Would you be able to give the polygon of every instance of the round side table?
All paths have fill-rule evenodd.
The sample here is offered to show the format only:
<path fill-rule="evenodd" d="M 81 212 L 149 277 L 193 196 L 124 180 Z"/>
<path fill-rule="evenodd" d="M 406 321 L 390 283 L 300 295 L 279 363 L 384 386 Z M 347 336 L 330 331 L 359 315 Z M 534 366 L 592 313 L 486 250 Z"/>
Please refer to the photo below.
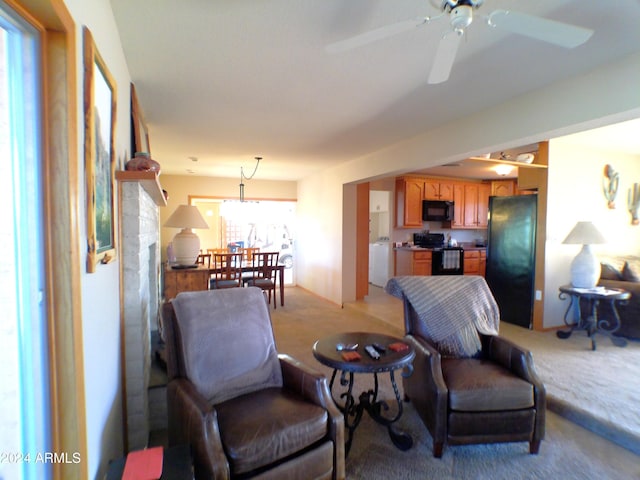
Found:
<path fill-rule="evenodd" d="M 568 339 L 575 330 L 585 330 L 591 339 L 592 350 L 596 350 L 595 334 L 599 333 L 608 336 L 614 345 L 625 348 L 627 341 L 623 338 L 612 335 L 622 326 L 616 305 L 627 301 L 632 294 L 622 289 L 598 288 L 591 289 L 577 288 L 570 285 L 559 286 L 559 297 L 562 301 L 569 297 L 570 301 L 564 316 L 564 323 L 571 328 L 567 330 L 560 330 L 556 333 L 559 339 Z M 599 319 L 598 314 L 598 308 L 601 302 L 609 302 L 613 315 L 613 319 Z M 580 304 L 580 299 L 585 299 L 589 306 L 589 312 L 583 317 Z M 569 313 L 573 308 L 575 313 L 573 321 L 569 321 Z"/>
<path fill-rule="evenodd" d="M 350 332 L 338 334 L 318 340 L 313 347 L 313 355 L 321 363 L 334 369 L 330 382 L 330 389 L 335 402 L 343 413 L 348 434 L 345 444 L 345 453 L 349 453 L 354 433 L 365 411 L 377 422 L 387 427 L 391 440 L 398 449 L 407 450 L 413 445 L 413 440 L 408 434 L 396 431 L 392 426 L 403 414 L 403 403 L 395 380 L 394 371 L 403 370 L 402 375 L 407 376 L 413 372 L 412 364 L 415 354 L 413 348 L 398 338 L 376 333 Z M 385 400 L 378 400 L 378 373 L 390 372 L 389 373 L 397 404 L 397 414 L 390 419 L 381 413 L 390 409 Z M 360 394 L 357 403 L 353 393 L 354 373 L 374 374 L 374 388 Z M 345 345 L 356 344 L 360 360 L 348 361 L 343 358 L 343 351 L 336 349 L 339 344 Z M 365 350 L 365 345 L 378 344 L 386 349 L 380 352 L 380 359 L 373 359 Z M 337 396 L 345 401 L 337 402 L 334 393 L 334 384 L 338 372 L 341 372 L 339 384 L 347 390 Z M 404 344 L 407 348 L 401 351 L 393 351 L 388 346 L 393 344 Z"/>

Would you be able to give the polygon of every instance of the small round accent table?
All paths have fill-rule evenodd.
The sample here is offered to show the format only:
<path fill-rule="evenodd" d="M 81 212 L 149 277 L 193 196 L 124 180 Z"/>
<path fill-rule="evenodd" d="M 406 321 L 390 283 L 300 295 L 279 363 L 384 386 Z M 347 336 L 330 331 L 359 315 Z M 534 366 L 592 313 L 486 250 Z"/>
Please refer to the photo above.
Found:
<path fill-rule="evenodd" d="M 570 285 L 559 286 L 559 297 L 562 301 L 570 297 L 570 303 L 564 315 L 564 322 L 571 329 L 557 331 L 558 338 L 565 339 L 570 337 L 574 330 L 586 330 L 592 344 L 592 350 L 596 350 L 595 333 L 607 335 L 615 346 L 626 347 L 627 341 L 623 338 L 612 335 L 622 326 L 616 306 L 619 303 L 626 302 L 632 294 L 622 289 L 600 288 L 589 289 L 577 288 Z M 598 319 L 598 308 L 601 302 L 609 302 L 613 315 L 613 319 Z M 580 299 L 586 299 L 589 305 L 590 313 L 583 317 L 580 305 Z M 569 312 L 575 308 L 573 321 L 569 321 Z"/>
<path fill-rule="evenodd" d="M 407 433 L 395 431 L 393 425 L 403 414 L 403 403 L 394 376 L 395 370 L 404 370 L 401 376 L 409 376 L 413 370 L 412 364 L 415 354 L 413 348 L 398 338 L 376 333 L 350 332 L 338 334 L 318 340 L 313 347 L 313 355 L 321 363 L 334 369 L 330 382 L 330 389 L 335 402 L 344 415 L 348 435 L 345 444 L 345 451 L 347 455 L 351 446 L 353 435 L 365 410 L 377 422 L 387 427 L 391 440 L 398 449 L 407 450 L 413 445 L 413 440 Z M 390 408 L 386 401 L 377 399 L 378 393 L 378 373 L 390 372 L 389 373 L 397 404 L 397 413 L 392 419 L 382 415 L 382 410 L 386 411 Z M 374 388 L 361 393 L 357 403 L 353 395 L 354 373 L 374 374 Z M 338 344 L 358 344 L 357 351 L 361 359 L 349 362 L 342 357 L 344 352 L 337 349 Z M 364 347 L 376 343 L 386 348 L 377 360 L 370 357 Z M 345 390 L 338 397 L 344 401 L 338 402 L 334 395 L 334 384 L 338 371 L 341 371 L 339 383 Z M 404 344 L 407 348 L 401 351 L 393 351 L 388 346 L 393 344 Z"/>

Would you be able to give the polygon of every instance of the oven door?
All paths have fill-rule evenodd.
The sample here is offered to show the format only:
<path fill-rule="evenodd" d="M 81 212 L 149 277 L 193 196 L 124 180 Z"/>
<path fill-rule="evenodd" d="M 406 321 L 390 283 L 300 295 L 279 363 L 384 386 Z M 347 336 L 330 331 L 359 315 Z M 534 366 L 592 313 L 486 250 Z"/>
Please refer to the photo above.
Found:
<path fill-rule="evenodd" d="M 448 248 L 435 249 L 432 253 L 432 275 L 463 275 L 464 271 L 464 250 L 460 247 L 446 247 Z"/>

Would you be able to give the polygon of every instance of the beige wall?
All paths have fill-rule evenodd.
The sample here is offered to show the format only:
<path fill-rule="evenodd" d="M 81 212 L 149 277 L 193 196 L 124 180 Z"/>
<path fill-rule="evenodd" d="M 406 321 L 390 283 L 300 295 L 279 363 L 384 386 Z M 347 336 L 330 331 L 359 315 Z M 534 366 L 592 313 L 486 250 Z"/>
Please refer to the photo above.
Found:
<path fill-rule="evenodd" d="M 582 246 L 561 244 L 577 221 L 592 221 L 607 239 L 608 244 L 592 246 L 594 253 L 601 258 L 607 256 L 619 254 L 640 255 L 640 226 L 631 226 L 629 213 L 626 208 L 627 190 L 635 182 L 640 182 L 640 156 L 633 156 L 617 153 L 613 150 L 596 150 L 581 144 L 582 135 L 571 135 L 550 141 L 548 180 L 548 199 L 544 302 L 544 328 L 562 325 L 567 302 L 558 300 L 558 286 L 570 283 L 570 264 Z M 603 173 L 605 164 L 611 164 L 621 175 L 615 210 L 609 210 L 603 194 Z"/>
<path fill-rule="evenodd" d="M 172 175 L 160 174 L 160 180 L 163 189 L 168 192 L 169 198 L 166 207 L 161 208 L 160 222 L 161 226 L 180 204 L 189 204 L 189 198 L 198 197 L 228 199 L 238 199 L 239 193 L 239 180 L 230 178 Z M 297 183 L 292 181 L 279 181 L 261 180 L 257 178 L 247 181 L 245 179 L 245 200 L 282 200 L 295 201 L 297 197 Z M 166 260 L 166 247 L 178 230 L 174 228 L 161 227 L 161 245 L 162 261 Z"/>
<path fill-rule="evenodd" d="M 446 163 L 488 151 L 496 151 L 557 137 L 624 120 L 640 117 L 640 89 L 636 88 L 640 80 L 640 55 L 636 54 L 616 63 L 581 76 L 567 80 L 527 94 L 469 117 L 458 119 L 449 124 L 344 164 L 331 168 L 300 181 L 298 188 L 298 215 L 301 222 L 298 249 L 299 255 L 297 284 L 338 304 L 355 299 L 355 243 L 350 240 L 355 237 L 354 204 L 348 189 L 343 192 L 342 185 L 380 178 Z"/>

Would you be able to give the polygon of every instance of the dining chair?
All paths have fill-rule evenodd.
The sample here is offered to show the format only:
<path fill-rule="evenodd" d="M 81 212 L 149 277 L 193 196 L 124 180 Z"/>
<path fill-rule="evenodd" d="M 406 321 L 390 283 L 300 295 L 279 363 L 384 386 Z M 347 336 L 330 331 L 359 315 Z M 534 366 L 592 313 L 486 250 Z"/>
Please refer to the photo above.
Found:
<path fill-rule="evenodd" d="M 245 247 L 238 249 L 238 253 L 242 254 L 243 265 L 247 266 L 251 266 L 253 261 L 253 255 L 259 252 L 261 248 L 255 247 Z M 243 283 L 244 283 L 253 277 L 253 273 L 250 271 L 243 271 L 241 275 Z"/>
<path fill-rule="evenodd" d="M 211 262 L 211 254 L 209 253 L 200 253 L 197 258 L 196 260 L 196 264 L 201 265 L 205 265 L 209 268 L 210 268 Z"/>
<path fill-rule="evenodd" d="M 243 280 L 243 283 L 248 286 L 255 286 L 260 288 L 264 291 L 268 291 L 268 301 L 271 302 L 272 292 L 274 301 L 274 309 L 276 308 L 277 302 L 275 288 L 276 290 L 276 278 L 278 270 L 278 262 L 279 252 L 254 252 L 252 259 L 252 277 Z"/>
<path fill-rule="evenodd" d="M 242 253 L 243 257 L 243 261 L 247 264 L 251 264 L 253 257 L 254 254 L 259 252 L 261 248 L 255 247 L 245 247 L 239 249 L 239 253 Z"/>
<path fill-rule="evenodd" d="M 242 255 L 237 253 L 225 253 L 223 254 L 213 254 L 213 261 L 212 274 L 210 280 L 210 289 L 220 289 L 242 287 L 241 273 Z"/>
<path fill-rule="evenodd" d="M 210 255 L 219 254 L 223 254 L 230 253 L 228 249 L 229 248 L 224 247 L 222 248 L 208 248 L 206 249 L 207 253 L 212 254 Z"/>

